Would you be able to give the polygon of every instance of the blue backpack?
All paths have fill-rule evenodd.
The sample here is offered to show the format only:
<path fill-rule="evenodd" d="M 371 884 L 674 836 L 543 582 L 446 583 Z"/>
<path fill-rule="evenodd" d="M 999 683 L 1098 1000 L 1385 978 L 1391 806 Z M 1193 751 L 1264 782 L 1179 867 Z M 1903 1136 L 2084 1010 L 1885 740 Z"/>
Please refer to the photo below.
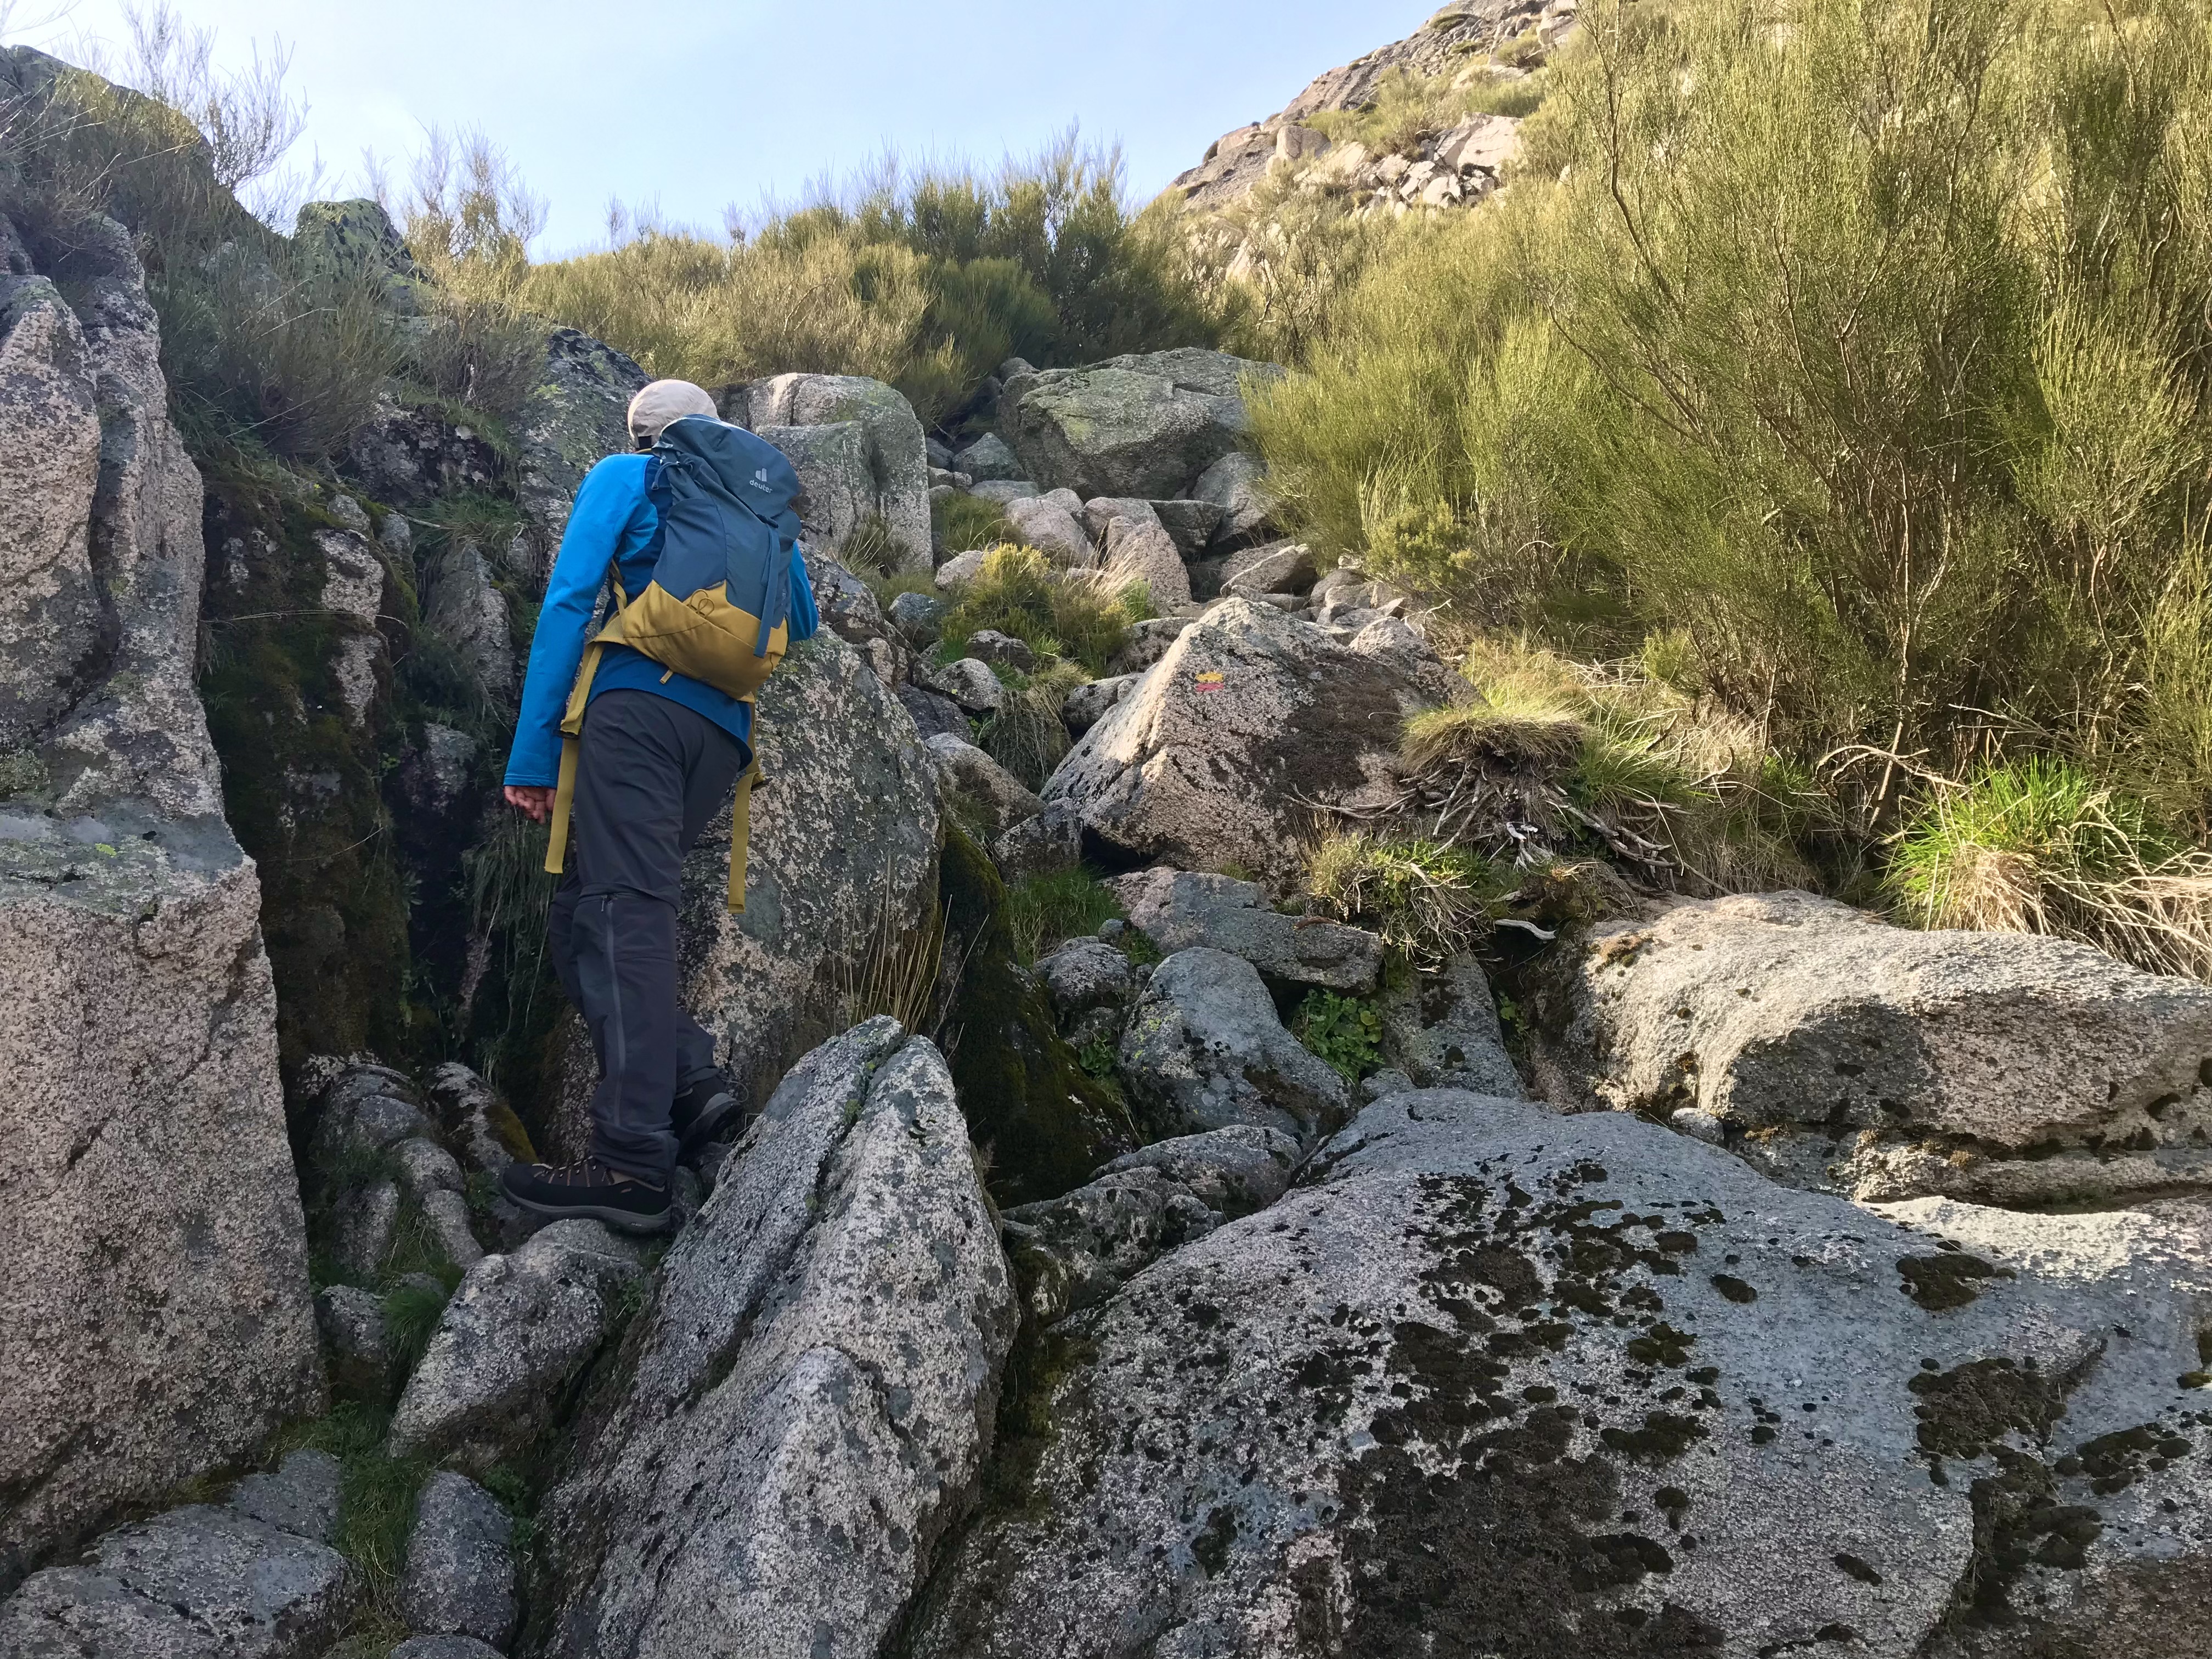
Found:
<path fill-rule="evenodd" d="M 556 874 L 562 869 L 582 724 L 599 660 L 606 644 L 623 644 L 677 672 L 750 703 L 787 651 L 791 559 L 801 530 L 794 505 L 802 490 L 797 475 L 781 453 L 749 431 L 708 417 L 690 416 L 670 423 L 653 447 L 647 492 L 659 515 L 654 573 L 641 594 L 625 595 L 617 570 L 611 574 L 615 602 L 612 617 L 588 645 L 562 720 L 563 750 L 546 867 Z M 757 760 L 739 781 L 733 818 L 729 909 L 743 911 L 750 792 L 761 777 Z"/>

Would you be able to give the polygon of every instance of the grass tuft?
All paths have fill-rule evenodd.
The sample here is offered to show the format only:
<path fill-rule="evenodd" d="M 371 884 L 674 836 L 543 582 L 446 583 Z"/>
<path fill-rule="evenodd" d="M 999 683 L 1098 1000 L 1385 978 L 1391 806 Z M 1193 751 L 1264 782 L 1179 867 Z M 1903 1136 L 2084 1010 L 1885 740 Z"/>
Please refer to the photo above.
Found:
<path fill-rule="evenodd" d="M 1496 867 L 1480 854 L 1420 840 L 1394 841 L 1361 832 L 1330 834 L 1314 848 L 1308 860 L 1306 890 L 1316 913 L 1368 928 L 1382 938 L 1386 948 L 1424 970 L 1436 970 L 1451 955 L 1474 948 L 1490 932 L 1489 899 L 1502 889 Z"/>
<path fill-rule="evenodd" d="M 1937 791 L 1908 823 L 1887 872 L 1888 884 L 1900 915 L 1917 926 L 2040 933 L 2081 940 L 2154 971 L 2212 977 L 2212 857 L 2181 848 L 2154 823 L 2144 803 L 2100 787 L 2082 770 L 2063 761 L 2033 758 L 1984 770 L 1960 788 Z"/>
<path fill-rule="evenodd" d="M 1025 878 L 1007 888 L 1004 910 L 1018 960 L 1027 966 L 1064 943 L 1095 934 L 1104 923 L 1124 915 L 1116 896 L 1092 872 L 1080 868 Z"/>

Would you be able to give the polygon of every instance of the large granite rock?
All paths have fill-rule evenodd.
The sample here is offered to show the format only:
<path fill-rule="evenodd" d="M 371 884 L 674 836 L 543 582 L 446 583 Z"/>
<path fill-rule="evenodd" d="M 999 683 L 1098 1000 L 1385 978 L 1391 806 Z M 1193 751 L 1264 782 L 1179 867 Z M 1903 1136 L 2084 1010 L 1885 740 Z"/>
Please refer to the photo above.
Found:
<path fill-rule="evenodd" d="M 1802 892 L 1675 903 L 1649 921 L 1604 924 L 1569 965 L 1550 1017 L 1567 1017 L 1561 1049 L 1573 1075 L 1588 1075 L 1598 1104 L 1674 1118 L 1680 1127 L 1728 1143 L 1778 1177 L 1875 1200 L 1934 1194 L 2013 1205 L 2108 1201 L 2116 1196 L 2212 1185 L 2212 988 L 2136 971 L 2087 946 L 2021 933 L 1907 931 Z"/>
<path fill-rule="evenodd" d="M 1388 780 L 1406 717 L 1436 702 L 1433 693 L 1399 668 L 1340 644 L 1320 629 L 1271 608 L 1232 599 L 1186 627 L 1139 683 L 1091 726 L 1046 786 L 1043 799 L 1075 807 L 1087 832 L 1132 856 L 1199 868 L 1233 861 L 1284 887 L 1299 874 L 1313 802 Z"/>
<path fill-rule="evenodd" d="M 470 1268 L 449 1302 L 393 1413 L 388 1441 L 392 1455 L 440 1460 L 480 1474 L 525 1447 L 552 1420 L 566 1387 L 599 1349 L 622 1310 L 623 1293 L 641 1272 L 635 1248 L 594 1220 L 568 1219 L 544 1227 L 511 1254 L 485 1255 Z"/>
<path fill-rule="evenodd" d="M 663 1266 L 659 1294 L 626 1346 L 634 1363 L 629 1386 L 541 1509 L 539 1539 L 552 1580 L 532 1631 L 547 1656 L 815 1654 L 828 1659 L 872 1659 L 883 1648 L 975 1494 L 992 1434 L 999 1376 L 1017 1323 L 1013 1294 L 945 1063 L 933 1047 L 878 1018 L 817 1049 L 793 1071 Z"/>
<path fill-rule="evenodd" d="M 1082 497 L 1189 498 L 1197 495 L 1193 486 L 1213 463 L 1236 448 L 1249 428 L 1240 389 L 1246 377 L 1280 374 L 1275 367 L 1211 351 L 1182 349 L 1110 360 L 1089 368 L 1018 374 L 1007 384 L 999 413 L 1002 433 L 1031 477 L 1047 489 L 1072 488 Z"/>
<path fill-rule="evenodd" d="M 921 922 L 935 902 L 939 811 L 937 769 L 904 708 L 845 641 L 826 630 L 793 651 L 759 696 L 755 743 L 770 785 L 751 797 L 747 908 L 736 916 L 726 913 L 729 817 L 723 813 L 685 864 L 682 963 L 686 1005 L 718 1039 L 722 1066 L 752 1109 L 765 1102 L 787 1066 L 830 1029 L 841 978 L 855 979 L 878 938 L 898 939 Z M 578 1022 L 571 1021 L 560 1100 L 560 1137 L 565 1156 L 581 1156 L 588 1140 L 592 1061 Z"/>
<path fill-rule="evenodd" d="M 1370 932 L 1322 919 L 1275 912 L 1260 886 L 1229 877 L 1159 868 L 1133 873 L 1109 882 L 1128 919 L 1164 955 L 1201 945 L 1243 957 L 1270 978 L 1364 994 L 1374 989 L 1382 964 L 1382 942 Z"/>
<path fill-rule="evenodd" d="M 544 374 L 526 398 L 515 424 L 519 454 L 515 468 L 515 495 L 526 521 L 510 562 L 541 586 L 549 573 L 582 478 L 601 459 L 632 450 L 625 415 L 630 398 L 649 381 L 645 371 L 624 354 L 574 329 L 561 327 L 548 332 Z"/>
<path fill-rule="evenodd" d="M 1340 1075 L 1301 1044 L 1282 1024 L 1265 985 L 1250 963 L 1218 950 L 1196 946 L 1171 955 L 1157 967 L 1139 998 L 1120 1045 L 1120 1067 L 1133 1098 L 1151 1119 L 1157 1133 L 1176 1136 L 1243 1124 L 1278 1130 L 1309 1145 L 1335 1129 L 1346 1116 L 1349 1092 Z"/>
<path fill-rule="evenodd" d="M 792 454 L 791 430 L 850 424 L 857 428 L 857 448 L 843 450 L 836 488 L 865 504 L 863 515 L 880 517 L 902 568 L 927 571 L 933 564 L 928 465 L 922 424 L 902 395 L 880 381 L 854 376 L 790 374 L 738 388 L 729 395 L 725 416 L 745 425 Z M 836 551 L 843 545 L 843 534 L 831 538 L 824 550 Z M 801 475 L 811 495 L 816 480 L 802 467 Z"/>
<path fill-rule="evenodd" d="M 0 275 L 0 642 L 47 638 L 53 647 L 0 653 L 0 975 L 10 1003 L 0 1051 L 9 1082 L 0 1103 L 0 1588 L 11 1583 L 121 1504 L 146 1500 L 248 1451 L 280 1422 L 319 1410 L 325 1395 L 308 1289 L 304 1226 L 277 1079 L 273 986 L 260 937 L 258 882 L 224 823 L 217 765 L 193 682 L 204 559 L 200 479 L 169 419 L 155 319 L 128 234 L 104 219 L 72 233 L 70 301 L 16 257 Z M 36 53 L 1 59 L 12 76 Z"/>
<path fill-rule="evenodd" d="M 1559 1118 L 1532 1105 L 1435 1091 L 1380 1102 L 1325 1149 L 1290 1196 L 1160 1261 L 1102 1305 L 1063 1323 L 1025 1419 L 1045 1431 L 1000 1454 L 1008 1484 L 951 1561 L 907 1646 L 926 1658 L 1159 1654 L 1602 1656 L 1984 1653 L 2187 1655 L 2212 1569 L 2203 1398 L 2174 1381 L 2196 1363 L 2197 1310 L 2186 1298 L 2003 1268 L 1825 1196 L 1778 1188 L 1727 1155 L 1622 1114 Z M 2110 1646 L 2094 1619 L 2126 1607 L 2130 1646 Z"/>

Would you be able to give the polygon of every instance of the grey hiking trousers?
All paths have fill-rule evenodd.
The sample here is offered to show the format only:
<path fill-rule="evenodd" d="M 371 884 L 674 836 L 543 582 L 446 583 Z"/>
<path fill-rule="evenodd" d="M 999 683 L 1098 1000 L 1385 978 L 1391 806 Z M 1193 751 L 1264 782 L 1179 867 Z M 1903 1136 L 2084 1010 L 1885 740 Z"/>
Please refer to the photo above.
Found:
<path fill-rule="evenodd" d="M 714 1040 L 678 1004 L 678 918 L 682 860 L 727 799 L 747 758 L 744 746 L 723 728 L 689 708 L 647 691 L 609 690 L 591 700 L 582 730 L 568 868 L 551 901 L 550 942 L 559 982 L 585 1019 L 598 1063 L 590 1154 L 612 1170 L 659 1184 L 669 1181 L 678 1150 L 670 1116 L 676 1093 L 714 1070 Z"/>

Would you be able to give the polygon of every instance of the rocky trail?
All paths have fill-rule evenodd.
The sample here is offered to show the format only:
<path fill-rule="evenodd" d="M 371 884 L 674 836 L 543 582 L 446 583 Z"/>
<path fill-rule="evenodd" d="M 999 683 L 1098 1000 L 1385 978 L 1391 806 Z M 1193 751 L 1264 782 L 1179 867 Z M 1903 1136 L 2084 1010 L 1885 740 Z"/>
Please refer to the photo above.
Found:
<path fill-rule="evenodd" d="M 717 394 L 801 472 L 823 628 L 763 692 L 747 909 L 726 913 L 726 814 L 685 870 L 685 989 L 751 1109 L 743 1136 L 687 1160 L 671 1239 L 528 1218 L 498 1195 L 509 1161 L 581 1153 L 592 1063 L 576 1021 L 543 1007 L 509 1089 L 462 1064 L 532 982 L 489 872 L 519 857 L 492 799 L 532 607 L 583 471 L 617 447 L 638 366 L 570 329 L 548 332 L 541 377 L 511 430 L 397 395 L 335 468 L 279 482 L 201 475 L 170 416 L 145 275 L 124 230 L 65 254 L 0 220 L 0 546 L 15 595 L 0 664 L 0 960 L 12 1150 L 0 1182 L 0 1655 L 10 1659 L 1125 1656 L 1884 1656 L 1897 1659 L 2194 1658 L 2212 1644 L 2212 989 L 2030 935 L 1913 932 L 1804 892 L 1682 897 L 1625 864 L 1471 948 L 1419 962 L 1302 893 L 1316 830 L 1411 814 L 1407 721 L 1475 701 L 1421 602 L 1279 535 L 1243 398 L 1274 367 L 1194 349 L 996 374 L 962 431 L 931 430 L 881 382 L 791 374 Z M 1144 597 L 1102 672 L 1057 679 L 1037 641 L 959 621 L 1009 567 L 998 541 L 1026 547 L 1045 594 Z M 1297 123 L 1437 44 L 1565 27 L 1558 5 L 1495 16 L 1449 9 L 1419 37 L 1220 145 L 1186 187 L 1228 191 L 1254 154 L 1304 158 Z M 299 234 L 409 292 L 422 278 L 380 210 L 353 202 L 311 208 Z M 1008 896 L 1085 872 L 1109 915 L 1015 943 Z M 1297 1034 L 1316 997 L 1367 1009 L 1363 1064 L 1336 1064 Z M 1030 777 L 991 751 L 1042 701 L 1053 738 Z M 1472 198 L 1496 166 L 1469 147 L 1431 170 Z M 425 702 L 416 627 L 468 697 Z M 402 983 L 431 986 L 436 1030 L 403 1017 Z"/>

